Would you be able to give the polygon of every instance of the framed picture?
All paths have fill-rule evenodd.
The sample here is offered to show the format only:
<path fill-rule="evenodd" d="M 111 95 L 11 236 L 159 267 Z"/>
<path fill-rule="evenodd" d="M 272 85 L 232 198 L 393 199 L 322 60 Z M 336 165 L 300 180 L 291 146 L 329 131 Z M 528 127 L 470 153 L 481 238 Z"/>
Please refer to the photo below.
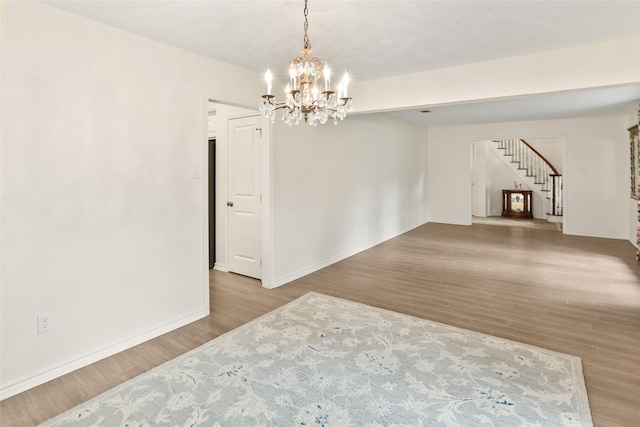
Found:
<path fill-rule="evenodd" d="M 638 125 L 635 125 L 628 129 L 630 140 L 630 175 L 631 181 L 630 183 L 631 197 L 635 199 L 639 199 L 640 193 L 640 188 L 637 186 L 640 185 L 640 180 L 638 176 L 640 172 L 640 161 L 639 157 L 640 155 L 639 138 Z"/>

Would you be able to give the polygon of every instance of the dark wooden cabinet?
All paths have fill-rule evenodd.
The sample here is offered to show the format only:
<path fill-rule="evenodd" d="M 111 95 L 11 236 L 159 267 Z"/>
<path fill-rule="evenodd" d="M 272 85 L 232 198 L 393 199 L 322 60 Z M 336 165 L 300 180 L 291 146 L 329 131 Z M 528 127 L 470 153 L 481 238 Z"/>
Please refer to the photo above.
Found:
<path fill-rule="evenodd" d="M 503 189 L 503 205 L 502 216 L 516 218 L 533 218 L 532 209 L 532 191 L 526 190 L 509 190 Z"/>

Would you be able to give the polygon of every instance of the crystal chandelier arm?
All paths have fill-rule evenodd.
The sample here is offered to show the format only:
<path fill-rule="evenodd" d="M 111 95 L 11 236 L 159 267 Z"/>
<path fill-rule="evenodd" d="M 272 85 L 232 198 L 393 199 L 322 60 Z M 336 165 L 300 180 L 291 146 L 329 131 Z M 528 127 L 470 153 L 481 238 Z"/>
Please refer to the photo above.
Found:
<path fill-rule="evenodd" d="M 333 117 L 335 124 L 338 118 L 343 119 L 347 113 L 353 111 L 352 99 L 348 95 L 349 76 L 346 72 L 339 85 L 336 93 L 330 89 L 331 70 L 316 57 L 310 57 L 311 47 L 308 35 L 308 0 L 304 0 L 304 45 L 301 51 L 302 55 L 291 60 L 288 68 L 289 82 L 285 91 L 285 100 L 281 102 L 276 101 L 275 96 L 271 94 L 272 84 L 272 75 L 269 69 L 265 77 L 267 88 L 267 94 L 262 96 L 262 101 L 260 105 L 260 112 L 273 121 L 277 110 L 282 110 L 282 119 L 287 124 L 297 124 L 302 119 L 310 124 L 325 123 L 328 117 Z M 318 85 L 321 75 L 324 81 L 323 88 Z"/>

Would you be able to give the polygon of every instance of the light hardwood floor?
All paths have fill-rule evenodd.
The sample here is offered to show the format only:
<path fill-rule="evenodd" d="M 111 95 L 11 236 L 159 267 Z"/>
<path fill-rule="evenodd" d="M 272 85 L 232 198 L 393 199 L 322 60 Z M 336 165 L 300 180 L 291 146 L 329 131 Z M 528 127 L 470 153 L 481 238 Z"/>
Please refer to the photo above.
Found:
<path fill-rule="evenodd" d="M 595 426 L 640 426 L 640 264 L 635 261 L 635 248 L 627 241 L 569 236 L 553 231 L 487 225 L 459 226 L 430 223 L 389 241 L 274 290 L 263 289 L 257 280 L 212 270 L 210 276 L 211 316 L 180 329 L 3 401 L 0 405 L 2 426 L 33 426 L 122 382 L 292 300 L 310 291 L 336 296 L 581 357 Z"/>

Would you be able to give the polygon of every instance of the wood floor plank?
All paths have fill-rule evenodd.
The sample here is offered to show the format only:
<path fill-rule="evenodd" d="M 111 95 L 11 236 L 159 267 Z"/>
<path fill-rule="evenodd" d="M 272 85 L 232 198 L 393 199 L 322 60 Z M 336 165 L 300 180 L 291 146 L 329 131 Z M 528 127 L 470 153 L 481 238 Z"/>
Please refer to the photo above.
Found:
<path fill-rule="evenodd" d="M 626 241 L 563 235 L 556 231 L 486 225 L 461 226 L 430 223 L 274 290 L 263 289 L 258 281 L 238 275 L 212 270 L 210 274 L 211 316 L 21 394 L 0 402 L 0 422 L 2 426 L 31 427 L 105 390 L 262 315 L 310 291 L 318 292 L 578 356 L 582 358 L 586 384 L 595 426 L 640 426 L 640 264 L 634 260 L 635 248 Z"/>

